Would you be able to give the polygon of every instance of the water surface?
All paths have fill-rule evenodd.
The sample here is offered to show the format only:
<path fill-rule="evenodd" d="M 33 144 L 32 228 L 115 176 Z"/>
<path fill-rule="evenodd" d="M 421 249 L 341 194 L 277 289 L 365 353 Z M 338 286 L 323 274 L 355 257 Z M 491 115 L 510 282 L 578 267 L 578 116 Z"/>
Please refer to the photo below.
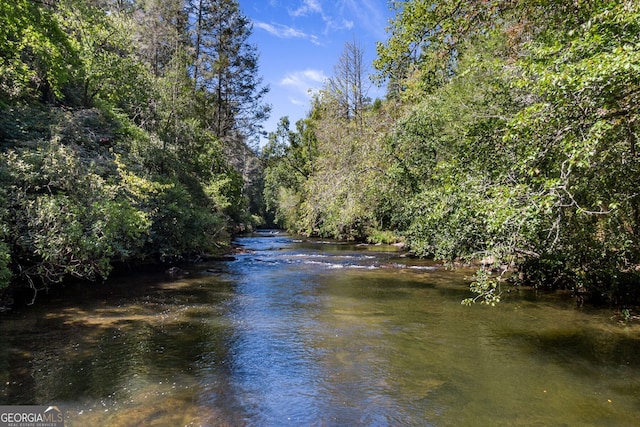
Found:
<path fill-rule="evenodd" d="M 198 265 L 182 278 L 133 272 L 103 285 L 72 286 L 44 298 L 36 306 L 0 317 L 0 404 L 57 404 L 65 408 L 68 426 L 296 426 L 301 425 L 348 426 L 634 426 L 640 421 L 640 330 L 632 325 L 621 325 L 611 312 L 576 307 L 569 295 L 513 292 L 497 307 L 464 307 L 459 302 L 468 295 L 468 270 L 449 271 L 438 264 L 405 258 L 394 247 L 345 244 L 266 232 L 237 240 L 247 250 L 233 261 Z"/>

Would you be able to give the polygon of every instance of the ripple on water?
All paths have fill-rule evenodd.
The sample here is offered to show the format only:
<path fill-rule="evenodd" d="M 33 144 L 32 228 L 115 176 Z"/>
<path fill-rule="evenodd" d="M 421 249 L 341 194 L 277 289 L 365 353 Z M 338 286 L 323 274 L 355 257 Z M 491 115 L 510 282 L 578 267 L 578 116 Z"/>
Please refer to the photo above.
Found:
<path fill-rule="evenodd" d="M 19 314 L 0 317 L 0 403 L 65 403 L 69 426 L 262 425 L 632 425 L 637 422 L 640 385 L 640 331 L 637 326 L 617 324 L 606 311 L 578 309 L 567 296 L 513 291 L 499 307 L 461 307 L 460 300 L 468 295 L 466 271 L 448 271 L 436 263 L 399 257 L 396 250 L 301 238 L 295 241 L 283 234 L 268 233 L 239 240 L 250 252 L 237 255 L 236 260 L 200 266 L 187 277 L 169 280 L 163 275 L 130 277 L 108 285 L 100 295 L 97 288 L 77 289 L 65 296 Z"/>

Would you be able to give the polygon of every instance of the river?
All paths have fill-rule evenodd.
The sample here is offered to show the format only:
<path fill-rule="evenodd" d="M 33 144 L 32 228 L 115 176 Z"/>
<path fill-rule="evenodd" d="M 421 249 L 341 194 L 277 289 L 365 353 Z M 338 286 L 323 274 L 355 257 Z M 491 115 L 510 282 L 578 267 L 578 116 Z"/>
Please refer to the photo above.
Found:
<path fill-rule="evenodd" d="M 460 305 L 468 293 L 469 269 L 447 270 L 437 263 L 406 258 L 396 248 L 297 238 L 276 232 L 264 232 L 236 240 L 246 250 L 232 260 L 195 265 L 186 276 L 170 278 L 163 273 L 136 272 L 110 280 L 107 284 L 74 285 L 42 297 L 35 306 L 0 315 L 0 404 L 58 405 L 65 410 L 67 426 L 597 426 L 637 426 L 640 422 L 640 330 L 637 325 L 620 323 L 612 311 L 576 307 L 574 299 L 563 293 L 538 293 L 521 289 L 508 294 L 498 307 Z"/>

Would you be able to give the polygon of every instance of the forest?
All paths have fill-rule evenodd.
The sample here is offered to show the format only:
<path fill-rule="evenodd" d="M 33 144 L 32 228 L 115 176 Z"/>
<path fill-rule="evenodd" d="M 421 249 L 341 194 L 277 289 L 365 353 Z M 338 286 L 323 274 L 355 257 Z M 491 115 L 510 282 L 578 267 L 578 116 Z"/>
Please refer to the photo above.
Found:
<path fill-rule="evenodd" d="M 160 1 L 84 0 L 0 1 L 0 208 L 0 288 L 28 286 L 33 294 L 65 279 L 104 280 L 114 268 L 148 263 L 169 262 L 223 253 L 233 233 L 254 227 L 260 220 L 252 214 L 250 180 L 260 178 L 258 159 L 252 146 L 271 107 L 263 101 L 268 89 L 257 75 L 258 50 L 249 40 L 253 28 L 235 0 Z"/>
<path fill-rule="evenodd" d="M 496 304 L 511 284 L 571 290 L 578 300 L 621 307 L 639 302 L 640 294 L 640 161 L 637 144 L 640 106 L 640 5 L 637 1 L 497 0 L 469 1 L 449 0 L 412 0 L 393 2 L 395 17 L 387 31 L 388 39 L 378 45 L 374 79 L 387 87 L 387 99 L 371 102 L 362 83 L 362 53 L 356 44 L 348 44 L 324 90 L 316 96 L 307 118 L 294 125 L 283 119 L 262 155 L 266 163 L 265 204 L 280 225 L 295 232 L 378 243 L 403 242 L 415 256 L 432 257 L 453 266 L 466 262 L 480 266 L 471 287 L 475 297 L 463 301 Z"/>
<path fill-rule="evenodd" d="M 640 155 L 636 146 L 640 105 L 640 4 L 629 0 L 491 0 L 391 1 L 395 16 L 378 48 L 373 80 L 387 91 L 384 99 L 369 99 L 364 55 L 357 41 L 347 43 L 323 89 L 314 96 L 306 118 L 293 124 L 284 116 L 261 150 L 256 144 L 271 107 L 263 100 L 269 89 L 259 77 L 258 48 L 250 42 L 252 27 L 236 0 L 0 0 L 0 288 L 25 286 L 36 292 L 70 277 L 97 281 L 123 265 L 196 259 L 225 251 L 233 234 L 271 223 L 297 234 L 382 243 L 401 243 L 413 255 L 441 260 L 450 265 L 479 265 L 466 303 L 497 303 L 509 285 L 570 290 L 582 300 L 624 308 L 640 301 Z"/>

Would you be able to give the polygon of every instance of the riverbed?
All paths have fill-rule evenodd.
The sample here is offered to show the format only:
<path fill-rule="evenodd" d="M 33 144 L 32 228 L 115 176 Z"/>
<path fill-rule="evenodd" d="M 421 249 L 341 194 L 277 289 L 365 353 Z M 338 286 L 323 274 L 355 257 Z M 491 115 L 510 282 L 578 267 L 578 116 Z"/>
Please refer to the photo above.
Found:
<path fill-rule="evenodd" d="M 361 245 L 291 236 L 272 230 L 236 239 L 243 250 L 234 260 L 204 263 L 188 268 L 187 274 L 171 277 L 162 272 L 134 272 L 111 279 L 105 284 L 73 285 L 42 297 L 35 306 L 0 315 L 0 405 L 35 404 L 63 407 L 67 426 L 595 426 L 634 426 L 640 424 L 640 329 L 633 323 L 624 324 L 612 311 L 581 307 L 566 293 L 539 293 L 522 289 L 509 292 L 498 306 L 462 306 L 461 300 L 470 296 L 468 285 L 472 269 L 449 270 L 439 263 L 408 258 L 393 246 Z"/>

